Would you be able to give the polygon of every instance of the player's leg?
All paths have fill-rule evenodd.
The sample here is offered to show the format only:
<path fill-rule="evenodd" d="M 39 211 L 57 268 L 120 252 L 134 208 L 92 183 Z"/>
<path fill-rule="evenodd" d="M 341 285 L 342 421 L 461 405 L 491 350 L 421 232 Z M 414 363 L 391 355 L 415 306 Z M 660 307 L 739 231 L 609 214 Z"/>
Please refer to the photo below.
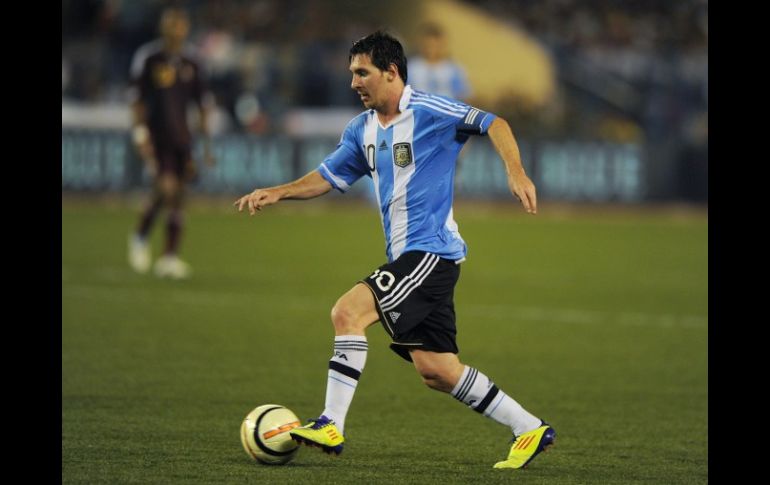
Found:
<path fill-rule="evenodd" d="M 413 349 L 410 353 L 416 369 L 422 378 L 425 384 L 434 389 L 448 393 L 477 412 L 511 428 L 515 436 L 534 430 L 540 426 L 541 420 L 531 414 L 504 392 L 497 387 L 486 375 L 474 368 L 461 363 L 457 355 L 448 352 L 440 353 Z"/>
<path fill-rule="evenodd" d="M 421 376 L 425 384 L 434 389 L 448 393 L 477 412 L 509 427 L 513 432 L 515 439 L 507 460 L 497 463 L 495 468 L 521 468 L 527 464 L 539 453 L 554 443 L 555 432 L 552 428 L 526 410 L 517 402 L 495 385 L 486 375 L 474 368 L 461 363 L 455 354 L 447 352 L 441 353 L 413 349 L 410 353 L 416 369 Z"/>
<path fill-rule="evenodd" d="M 156 178 L 153 182 L 151 195 L 149 200 L 140 214 L 139 222 L 135 232 L 129 236 L 129 263 L 134 270 L 140 273 L 145 273 L 150 269 L 151 263 L 151 254 L 149 240 L 150 233 L 156 219 L 163 205 L 163 196 Z"/>
<path fill-rule="evenodd" d="M 369 345 L 365 336 L 365 330 L 379 319 L 375 309 L 373 294 L 360 282 L 338 299 L 331 312 L 331 318 L 335 331 L 334 352 L 329 362 L 329 366 L 325 404 L 323 415 L 333 420 L 341 432 L 344 433 L 345 418 L 351 403 L 359 379 L 365 365 Z"/>
<path fill-rule="evenodd" d="M 334 351 L 329 363 L 325 404 L 324 410 L 319 418 L 311 420 L 309 424 L 300 428 L 296 428 L 290 432 L 292 438 L 301 443 L 320 447 L 327 452 L 341 453 L 343 447 L 345 419 L 366 361 L 368 345 L 365 335 L 366 328 L 376 322 L 378 318 L 373 295 L 367 287 L 359 283 L 337 300 L 331 312 L 331 318 L 335 330 Z"/>
<path fill-rule="evenodd" d="M 183 178 L 184 167 L 187 162 L 186 153 L 183 149 L 182 151 L 173 151 L 168 154 L 170 160 L 165 160 L 162 166 L 162 171 L 159 176 L 159 185 L 164 204 L 168 209 L 166 224 L 166 233 L 164 250 L 162 255 L 156 263 L 155 271 L 157 275 L 163 277 L 168 276 L 176 279 L 187 278 L 191 273 L 191 269 L 188 264 L 181 260 L 178 256 L 180 242 L 183 229 L 183 215 L 182 211 L 185 193 Z"/>
<path fill-rule="evenodd" d="M 164 187 L 163 191 L 168 209 L 168 213 L 166 223 L 166 239 L 163 254 L 176 256 L 178 253 L 183 228 L 182 207 L 184 196 L 184 188 L 183 183 L 173 174 L 167 173 L 162 176 L 161 181 Z"/>
<path fill-rule="evenodd" d="M 453 300 L 454 288 L 459 277 L 459 266 L 446 260 L 441 260 L 430 274 L 420 280 L 421 284 L 408 296 L 396 300 L 395 305 L 388 306 L 388 314 L 401 315 L 395 323 L 392 349 L 406 360 L 412 361 L 427 386 L 448 393 L 481 414 L 509 427 L 515 436 L 515 441 L 508 459 L 495 466 L 500 467 L 521 468 L 548 445 L 552 444 L 555 432 L 500 389 L 484 374 L 475 368 L 462 364 L 457 356 L 459 350 L 456 344 L 456 319 Z"/>
<path fill-rule="evenodd" d="M 135 235 L 144 240 L 148 238 L 158 214 L 159 214 L 163 204 L 163 197 L 156 182 L 153 182 L 151 195 L 149 200 L 144 207 L 141 213 L 138 225 L 136 229 Z"/>
<path fill-rule="evenodd" d="M 414 365 L 424 384 L 433 389 L 450 394 L 465 371 L 465 366 L 461 364 L 456 354 L 449 352 L 434 352 L 414 349 L 409 352 Z"/>

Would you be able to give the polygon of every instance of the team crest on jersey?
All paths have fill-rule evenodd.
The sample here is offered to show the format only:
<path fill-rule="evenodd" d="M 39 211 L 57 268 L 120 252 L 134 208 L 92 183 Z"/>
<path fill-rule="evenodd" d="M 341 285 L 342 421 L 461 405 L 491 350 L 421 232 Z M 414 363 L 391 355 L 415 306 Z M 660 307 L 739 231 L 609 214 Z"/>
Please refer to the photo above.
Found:
<path fill-rule="evenodd" d="M 159 63 L 153 67 L 152 73 L 155 86 L 159 88 L 167 88 L 174 84 L 176 77 L 176 69 L 172 65 L 164 63 Z"/>
<path fill-rule="evenodd" d="M 413 162 L 412 151 L 410 143 L 398 143 L 393 145 L 393 157 L 395 165 L 402 168 L 407 166 Z"/>

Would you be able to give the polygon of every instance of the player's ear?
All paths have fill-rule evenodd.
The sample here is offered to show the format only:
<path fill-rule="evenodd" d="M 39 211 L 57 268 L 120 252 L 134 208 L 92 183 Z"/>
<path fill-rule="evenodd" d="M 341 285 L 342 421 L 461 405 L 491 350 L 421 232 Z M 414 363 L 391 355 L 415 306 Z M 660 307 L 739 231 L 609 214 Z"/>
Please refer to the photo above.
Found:
<path fill-rule="evenodd" d="M 392 81 L 396 79 L 397 76 L 398 78 L 398 69 L 397 67 L 394 63 L 390 63 L 386 72 L 386 76 L 388 81 Z"/>

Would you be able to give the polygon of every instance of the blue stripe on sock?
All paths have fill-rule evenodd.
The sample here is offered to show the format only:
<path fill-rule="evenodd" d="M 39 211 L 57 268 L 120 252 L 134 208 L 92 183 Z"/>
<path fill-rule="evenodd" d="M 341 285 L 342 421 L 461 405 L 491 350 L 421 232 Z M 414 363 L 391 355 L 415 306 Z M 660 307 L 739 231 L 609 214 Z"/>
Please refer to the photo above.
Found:
<path fill-rule="evenodd" d="M 356 387 L 356 386 L 342 380 L 329 375 L 328 378 L 339 382 L 347 386 L 351 387 L 355 389 Z"/>

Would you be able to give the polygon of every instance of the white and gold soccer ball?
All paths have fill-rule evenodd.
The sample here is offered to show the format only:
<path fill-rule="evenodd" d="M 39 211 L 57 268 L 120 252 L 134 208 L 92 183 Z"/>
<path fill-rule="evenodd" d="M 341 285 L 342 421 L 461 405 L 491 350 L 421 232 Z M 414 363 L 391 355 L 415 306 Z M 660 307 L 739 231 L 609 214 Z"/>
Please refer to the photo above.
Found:
<path fill-rule="evenodd" d="M 299 445 L 290 438 L 289 431 L 301 424 L 299 418 L 290 410 L 283 406 L 275 404 L 266 404 L 257 407 L 246 416 L 242 423 L 240 433 L 242 445 L 249 456 L 263 464 L 280 465 L 288 463 L 297 453 Z"/>

